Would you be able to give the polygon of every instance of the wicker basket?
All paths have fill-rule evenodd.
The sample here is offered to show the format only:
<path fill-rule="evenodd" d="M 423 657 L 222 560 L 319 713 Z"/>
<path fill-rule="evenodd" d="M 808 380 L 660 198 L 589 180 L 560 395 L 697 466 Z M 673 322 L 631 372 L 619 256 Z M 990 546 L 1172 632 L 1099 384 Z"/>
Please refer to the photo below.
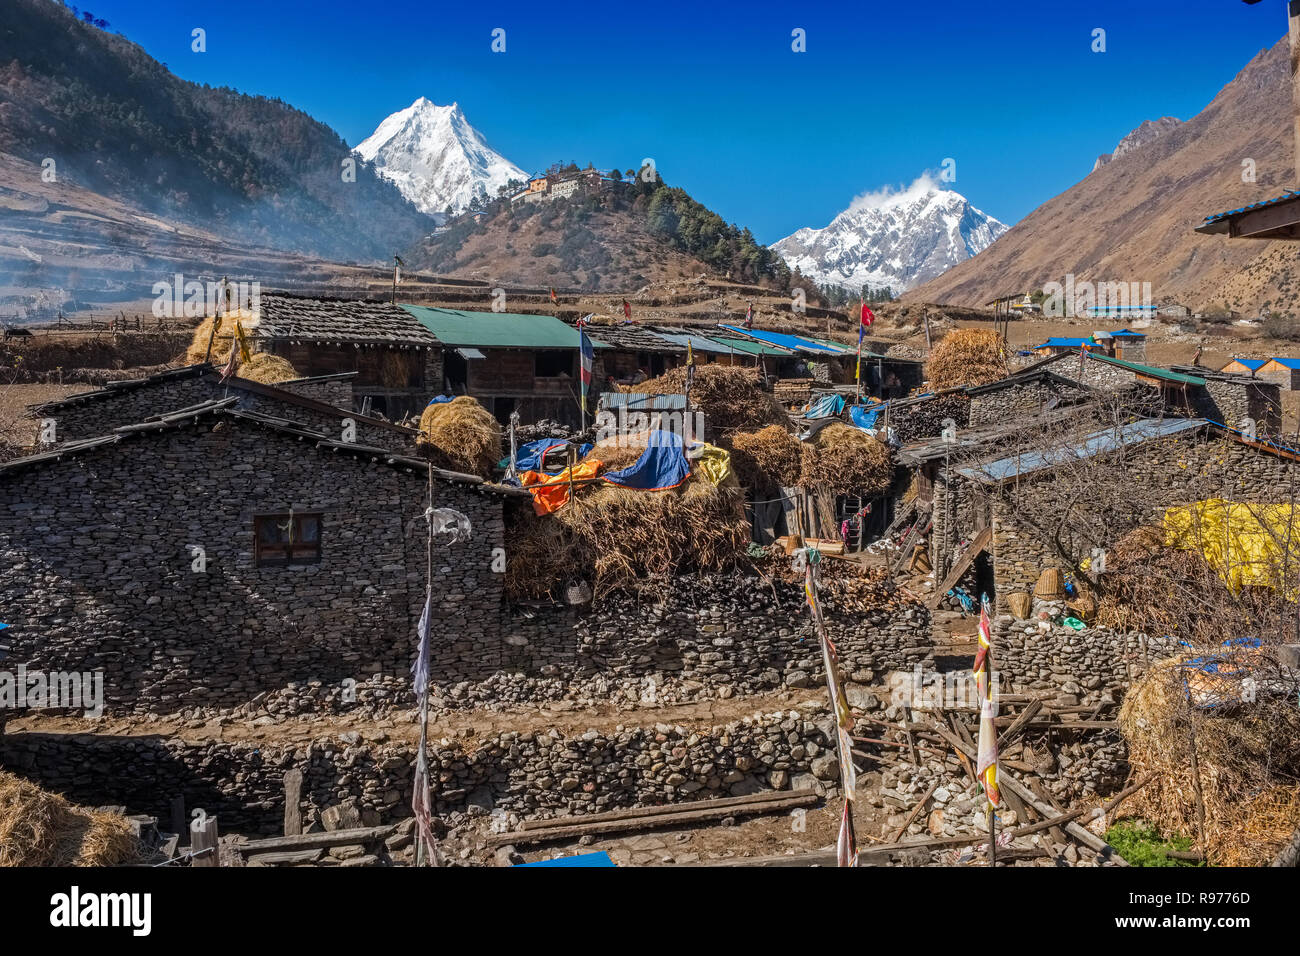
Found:
<path fill-rule="evenodd" d="M 1064 586 L 1062 573 L 1059 568 L 1052 567 L 1046 569 L 1042 572 L 1034 589 L 1034 595 L 1042 600 L 1049 601 L 1061 600 L 1064 596 Z"/>
<path fill-rule="evenodd" d="M 1015 592 L 1007 596 L 1007 604 L 1012 613 L 1017 620 L 1024 620 L 1028 618 L 1031 612 L 1032 602 L 1032 598 L 1030 594 L 1026 592 Z"/>

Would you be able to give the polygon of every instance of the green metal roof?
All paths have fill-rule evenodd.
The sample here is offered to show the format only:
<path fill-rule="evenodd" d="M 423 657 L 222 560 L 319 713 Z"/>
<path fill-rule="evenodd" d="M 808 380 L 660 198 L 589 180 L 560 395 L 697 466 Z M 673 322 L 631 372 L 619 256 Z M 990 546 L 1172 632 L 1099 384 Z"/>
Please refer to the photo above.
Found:
<path fill-rule="evenodd" d="M 472 311 L 434 307 L 402 305 L 404 309 L 447 346 L 507 349 L 578 349 L 580 340 L 578 331 L 555 317 L 545 315 Z M 594 349 L 609 348 L 597 339 L 598 332 L 593 328 L 591 337 Z"/>
<path fill-rule="evenodd" d="M 788 350 L 765 344 L 752 340 L 719 336 L 708 336 L 711 340 L 727 346 L 737 352 L 755 355 L 770 356 L 783 356 L 787 357 L 793 354 Z"/>
<path fill-rule="evenodd" d="M 1140 364 L 1089 351 L 1087 353 L 1089 359 L 1100 361 L 1127 369 L 1135 373 L 1176 383 L 1202 386 L 1206 385 L 1206 379 L 1169 370 Z"/>

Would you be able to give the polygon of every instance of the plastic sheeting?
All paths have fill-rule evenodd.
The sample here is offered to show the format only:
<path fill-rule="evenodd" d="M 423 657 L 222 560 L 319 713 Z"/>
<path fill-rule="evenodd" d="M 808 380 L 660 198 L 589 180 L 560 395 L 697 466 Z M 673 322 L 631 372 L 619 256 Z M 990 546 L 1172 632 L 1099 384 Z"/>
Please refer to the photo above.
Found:
<path fill-rule="evenodd" d="M 1300 524 L 1292 504 L 1236 504 L 1216 497 L 1191 505 L 1166 509 L 1163 522 L 1166 546 L 1200 551 L 1234 594 L 1247 586 L 1276 587 L 1286 578 L 1295 580 L 1300 553 Z M 1288 585 L 1288 598 L 1295 597 L 1296 585 Z"/>
<path fill-rule="evenodd" d="M 603 476 L 606 481 L 622 487 L 638 490 L 663 490 L 679 486 L 688 476 L 690 470 L 681 436 L 666 430 L 656 430 L 647 436 L 647 446 L 639 459 L 628 467 L 607 473 Z"/>
<path fill-rule="evenodd" d="M 811 403 L 802 416 L 806 419 L 824 418 L 838 416 L 845 408 L 845 399 L 839 395 L 824 395 L 815 402 Z"/>
<path fill-rule="evenodd" d="M 704 442 L 694 442 L 690 447 L 688 458 L 696 462 L 697 472 L 702 475 L 716 487 L 726 480 L 731 471 L 729 451 Z"/>
<path fill-rule="evenodd" d="M 883 404 L 869 407 L 859 406 L 852 406 L 849 411 L 852 424 L 860 429 L 874 431 L 876 427 L 876 422 L 885 406 Z"/>

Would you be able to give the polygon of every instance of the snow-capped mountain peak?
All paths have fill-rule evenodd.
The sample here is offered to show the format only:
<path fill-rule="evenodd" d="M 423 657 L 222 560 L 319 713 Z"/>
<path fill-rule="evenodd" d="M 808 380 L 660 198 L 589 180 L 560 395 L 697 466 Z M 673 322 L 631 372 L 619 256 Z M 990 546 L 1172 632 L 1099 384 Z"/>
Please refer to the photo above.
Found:
<path fill-rule="evenodd" d="M 526 182 L 527 174 L 488 146 L 482 135 L 470 125 L 457 102 L 441 107 L 421 95 L 412 105 L 385 118 L 371 136 L 355 147 L 354 152 L 363 159 L 374 164 L 379 175 L 393 182 L 405 197 L 427 214 L 442 215 L 449 205 L 454 213 L 463 210 L 477 193 L 494 198 L 498 188 L 512 179 Z"/>
<path fill-rule="evenodd" d="M 975 208 L 960 193 L 942 188 L 931 176 L 922 176 L 905 189 L 885 189 L 859 196 L 825 228 L 803 228 L 772 245 L 788 264 L 820 285 L 836 285 L 856 291 L 865 285 L 874 288 L 890 287 L 896 295 L 930 279 L 985 249 L 1010 227 Z"/>

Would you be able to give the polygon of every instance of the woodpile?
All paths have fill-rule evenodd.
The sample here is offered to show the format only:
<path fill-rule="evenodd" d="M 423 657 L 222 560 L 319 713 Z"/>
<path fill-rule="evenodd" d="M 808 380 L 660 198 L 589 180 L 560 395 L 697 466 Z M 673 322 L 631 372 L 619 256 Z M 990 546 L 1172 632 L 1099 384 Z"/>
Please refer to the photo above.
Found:
<path fill-rule="evenodd" d="M 965 428 L 969 422 L 970 400 L 963 394 L 952 394 L 897 408 L 891 407 L 889 413 L 889 423 L 900 443 L 905 444 L 939 436 L 943 430 L 945 421 L 951 419 L 958 429 Z"/>
<path fill-rule="evenodd" d="M 773 395 L 777 402 L 786 407 L 798 406 L 802 407 L 808 403 L 811 397 L 814 380 L 809 378 L 801 378 L 797 379 L 780 379 L 773 385 Z"/>

